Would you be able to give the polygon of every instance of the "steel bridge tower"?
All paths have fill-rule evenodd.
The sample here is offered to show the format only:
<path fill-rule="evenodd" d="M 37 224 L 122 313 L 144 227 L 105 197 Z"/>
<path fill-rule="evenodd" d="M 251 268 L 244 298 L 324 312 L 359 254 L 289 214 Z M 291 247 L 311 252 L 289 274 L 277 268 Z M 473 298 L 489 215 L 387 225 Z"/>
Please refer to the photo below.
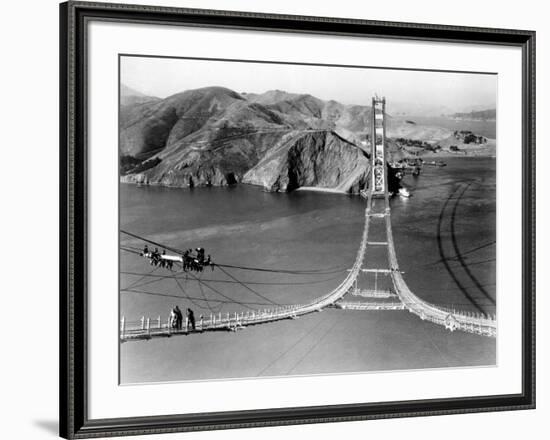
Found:
<path fill-rule="evenodd" d="M 372 178 L 371 185 L 371 193 L 373 197 L 386 197 L 388 188 L 386 172 L 386 153 L 385 149 L 386 139 L 385 108 L 385 97 L 380 99 L 376 96 L 372 100 L 371 129 L 371 174 Z"/>
<path fill-rule="evenodd" d="M 389 247 L 393 246 L 392 239 L 388 230 L 391 226 L 388 188 L 386 146 L 386 117 L 385 108 L 386 100 L 375 95 L 372 99 L 370 140 L 371 150 L 370 160 L 371 172 L 371 178 L 368 191 L 362 193 L 363 197 L 367 198 L 367 215 L 368 219 L 367 238 L 365 245 L 364 254 L 359 272 L 349 293 L 357 298 L 362 297 L 359 303 L 346 303 L 345 308 L 372 309 L 403 309 L 404 307 L 397 294 L 392 277 L 392 272 L 398 268 L 392 265 L 389 256 Z"/>

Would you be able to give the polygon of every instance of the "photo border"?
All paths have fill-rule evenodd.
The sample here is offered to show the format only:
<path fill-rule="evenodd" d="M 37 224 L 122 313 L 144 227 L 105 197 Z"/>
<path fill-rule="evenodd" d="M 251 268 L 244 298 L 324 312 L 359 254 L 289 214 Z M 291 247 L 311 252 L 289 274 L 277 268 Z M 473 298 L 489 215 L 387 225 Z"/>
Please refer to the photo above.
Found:
<path fill-rule="evenodd" d="M 531 31 L 375 21 L 207 10 L 80 2 L 68 2 L 60 5 L 60 356 L 60 435 L 66 438 L 80 438 L 267 426 L 404 417 L 535 408 L 535 32 Z M 194 26 L 202 27 L 384 38 L 521 47 L 522 53 L 522 306 L 522 393 L 506 395 L 304 407 L 106 419 L 88 419 L 87 288 L 87 196 L 87 51 L 86 27 L 91 20 L 102 21 Z"/>

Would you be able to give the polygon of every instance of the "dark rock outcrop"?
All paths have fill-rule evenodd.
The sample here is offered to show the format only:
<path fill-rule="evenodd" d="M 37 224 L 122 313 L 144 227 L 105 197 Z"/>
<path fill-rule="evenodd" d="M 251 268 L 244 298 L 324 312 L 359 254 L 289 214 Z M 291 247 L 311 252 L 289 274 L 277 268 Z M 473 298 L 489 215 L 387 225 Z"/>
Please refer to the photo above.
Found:
<path fill-rule="evenodd" d="M 368 159 L 365 153 L 353 144 L 343 139 L 333 132 L 329 131 L 313 131 L 315 132 L 298 133 L 287 140 L 271 154 L 269 154 L 244 175 L 243 182 L 261 186 L 270 191 L 289 191 L 302 187 L 330 188 L 347 192 L 357 192 L 366 186 L 369 168 Z"/>

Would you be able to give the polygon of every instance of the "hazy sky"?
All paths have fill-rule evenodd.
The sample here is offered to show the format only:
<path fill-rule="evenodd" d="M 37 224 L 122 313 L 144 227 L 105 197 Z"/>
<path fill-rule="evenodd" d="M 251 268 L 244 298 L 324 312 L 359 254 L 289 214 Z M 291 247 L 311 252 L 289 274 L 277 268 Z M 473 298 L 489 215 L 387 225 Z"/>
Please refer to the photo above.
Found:
<path fill-rule="evenodd" d="M 325 100 L 333 99 L 346 104 L 370 105 L 371 97 L 376 93 L 387 98 L 390 111 L 393 103 L 395 108 L 408 107 L 425 109 L 443 107 L 455 111 L 496 107 L 497 75 L 393 70 L 370 68 L 354 68 L 254 63 L 165 58 L 121 57 L 121 83 L 146 94 L 163 98 L 185 90 L 209 86 L 223 86 L 239 92 L 262 93 L 269 90 L 278 89 L 295 93 L 307 93 Z"/>

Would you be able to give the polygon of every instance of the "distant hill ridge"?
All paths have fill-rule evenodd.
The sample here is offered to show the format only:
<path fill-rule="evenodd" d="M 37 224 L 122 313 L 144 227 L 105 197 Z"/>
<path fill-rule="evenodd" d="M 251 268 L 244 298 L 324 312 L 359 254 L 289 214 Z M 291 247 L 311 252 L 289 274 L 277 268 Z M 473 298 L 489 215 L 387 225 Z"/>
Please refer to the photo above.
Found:
<path fill-rule="evenodd" d="M 456 118 L 471 120 L 496 120 L 496 109 L 486 109 L 488 110 L 473 111 L 466 113 L 455 113 L 450 116 Z"/>
<path fill-rule="evenodd" d="M 120 89 L 120 100 L 121 106 L 140 104 L 148 102 L 155 102 L 160 101 L 160 98 L 148 96 L 142 93 L 123 84 L 121 84 Z"/>

